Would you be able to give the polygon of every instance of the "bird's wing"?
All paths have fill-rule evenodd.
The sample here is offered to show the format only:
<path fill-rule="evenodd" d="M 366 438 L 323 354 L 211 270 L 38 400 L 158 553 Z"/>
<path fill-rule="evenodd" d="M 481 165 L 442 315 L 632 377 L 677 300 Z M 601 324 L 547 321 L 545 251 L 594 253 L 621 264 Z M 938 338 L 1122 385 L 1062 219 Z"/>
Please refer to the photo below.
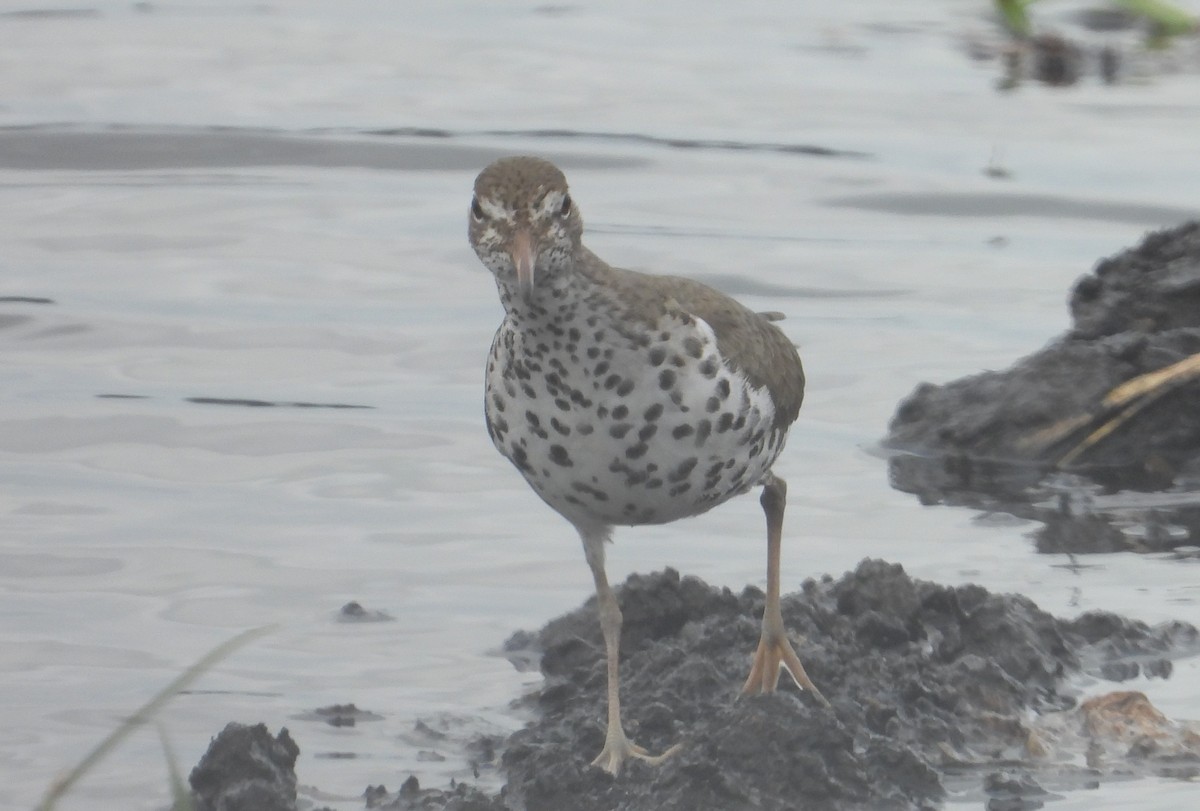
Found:
<path fill-rule="evenodd" d="M 755 387 L 768 389 L 776 408 L 776 427 L 785 428 L 796 419 L 803 400 L 805 377 L 799 354 L 791 341 L 772 321 L 771 317 L 756 313 L 730 297 L 706 285 L 687 278 L 646 274 L 611 267 L 611 282 L 628 315 L 654 328 L 659 318 L 675 309 L 704 320 L 716 334 L 718 349 L 728 365 L 742 372 Z"/>

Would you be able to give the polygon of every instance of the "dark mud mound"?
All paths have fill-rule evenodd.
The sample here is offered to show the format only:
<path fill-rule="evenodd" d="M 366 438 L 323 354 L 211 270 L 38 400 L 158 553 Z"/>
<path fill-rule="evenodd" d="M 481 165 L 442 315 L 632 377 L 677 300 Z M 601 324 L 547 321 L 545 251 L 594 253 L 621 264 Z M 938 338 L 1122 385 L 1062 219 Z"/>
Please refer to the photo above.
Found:
<path fill-rule="evenodd" d="M 1079 672 L 1169 674 L 1171 657 L 1196 645 L 1197 630 L 1181 624 L 1150 627 L 1101 612 L 1073 621 L 1056 620 L 1023 597 L 994 595 L 975 585 L 952 588 L 910 579 L 899 565 L 867 560 L 841 580 L 807 581 L 802 592 L 784 598 L 784 617 L 791 632 L 808 638 L 798 649 L 810 675 L 833 704 L 826 709 L 788 683 L 772 696 L 738 699 L 758 636 L 763 594 L 754 588 L 737 595 L 671 571 L 629 578 L 618 594 L 624 614 L 622 681 L 627 733 L 653 753 L 682 742 L 682 750 L 659 767 L 634 762 L 616 779 L 588 764 L 602 747 L 605 686 L 604 652 L 593 601 L 534 634 L 518 634 L 507 645 L 517 656 L 540 650 L 546 686 L 527 700 L 539 718 L 508 741 L 502 763 L 508 778 L 500 807 L 536 811 L 682 810 L 933 808 L 943 796 L 944 769 L 979 768 L 974 784 L 986 793 L 985 778 L 997 763 L 1033 761 L 1029 741 L 1036 739 L 1028 711 L 1062 711 L 1077 701 L 1066 680 Z"/>
<path fill-rule="evenodd" d="M 505 646 L 516 661 L 540 660 L 545 686 L 521 701 L 536 720 L 498 747 L 489 741 L 485 761 L 500 760 L 508 782 L 497 796 L 465 783 L 424 790 L 412 776 L 394 793 L 375 785 L 364 791 L 364 807 L 392 811 L 762 811 L 936 808 L 948 793 L 996 808 L 1032 808 L 1051 791 L 1091 786 L 1108 777 L 1155 774 L 1186 779 L 1200 778 L 1200 724 L 1192 727 L 1165 719 L 1140 693 L 1091 689 L 1086 699 L 1073 688 L 1082 673 L 1103 681 L 1170 677 L 1173 659 L 1200 651 L 1200 635 L 1194 627 L 1173 622 L 1152 627 L 1105 612 L 1090 612 L 1068 622 L 1048 615 L 1024 597 L 992 594 L 975 585 L 949 587 L 911 579 L 899 565 L 868 559 L 839 580 L 810 581 L 783 600 L 784 617 L 808 670 L 832 705 L 826 708 L 788 682 L 773 696 L 737 698 L 758 634 L 764 594 L 750 587 L 738 595 L 671 571 L 630 577 L 617 592 L 624 614 L 622 677 L 627 733 L 653 752 L 681 743 L 682 750 L 658 767 L 633 760 L 617 779 L 589 764 L 602 746 L 605 711 L 605 655 L 593 600 L 535 633 L 518 633 Z M 273 738 L 265 727 L 231 723 L 216 737 L 190 778 L 198 809 L 210 811 L 294 811 L 297 807 L 295 763 L 299 749 L 284 729 Z"/>
<path fill-rule="evenodd" d="M 231 722 L 214 738 L 205 754 L 189 776 L 196 807 L 200 811 L 295 811 L 297 800 L 297 780 L 294 766 L 300 750 L 285 728 L 274 738 L 263 724 L 252 726 Z"/>
<path fill-rule="evenodd" d="M 998 506 L 1057 525 L 1059 538 L 1045 546 L 1071 549 L 1082 536 L 1098 535 L 1100 552 L 1135 544 L 1112 529 L 1128 516 L 1107 517 L 1097 534 L 1072 519 L 1105 512 L 1079 507 L 1079 496 L 1089 494 L 1080 481 L 1097 484 L 1100 492 L 1172 489 L 1193 497 L 1180 497 L 1162 522 L 1185 529 L 1160 540 L 1167 546 L 1195 545 L 1200 535 L 1200 390 L 1200 222 L 1148 235 L 1139 247 L 1100 262 L 1094 271 L 1077 282 L 1071 296 L 1072 330 L 1004 371 L 986 372 L 943 385 L 921 384 L 897 409 L 884 445 L 907 453 L 891 460 L 892 484 L 931 502 L 963 503 L 986 508 Z M 1052 499 L 1051 509 L 1028 506 L 1064 493 L 1077 503 L 1064 508 Z M 1134 534 L 1153 537 L 1153 527 Z"/>

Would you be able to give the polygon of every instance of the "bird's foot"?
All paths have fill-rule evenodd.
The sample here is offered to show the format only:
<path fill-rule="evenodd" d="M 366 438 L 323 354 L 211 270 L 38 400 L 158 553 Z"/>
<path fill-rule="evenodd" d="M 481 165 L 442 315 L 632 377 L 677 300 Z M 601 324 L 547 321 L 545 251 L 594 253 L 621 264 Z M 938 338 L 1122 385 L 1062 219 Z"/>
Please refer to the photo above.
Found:
<path fill-rule="evenodd" d="M 676 744 L 659 755 L 651 755 L 642 747 L 635 744 L 627 739 L 622 730 L 618 727 L 615 733 L 611 731 L 607 737 L 604 747 L 599 755 L 592 761 L 592 765 L 600 768 L 615 776 L 618 775 L 626 761 L 633 759 L 641 760 L 651 765 L 658 765 L 676 753 L 682 748 L 682 744 Z"/>
<path fill-rule="evenodd" d="M 830 706 L 828 701 L 820 692 L 808 676 L 799 658 L 792 647 L 785 633 L 765 628 L 753 657 L 751 671 L 742 689 L 742 695 L 768 694 L 776 690 L 781 669 L 786 669 L 800 688 L 808 691 L 823 705 Z"/>

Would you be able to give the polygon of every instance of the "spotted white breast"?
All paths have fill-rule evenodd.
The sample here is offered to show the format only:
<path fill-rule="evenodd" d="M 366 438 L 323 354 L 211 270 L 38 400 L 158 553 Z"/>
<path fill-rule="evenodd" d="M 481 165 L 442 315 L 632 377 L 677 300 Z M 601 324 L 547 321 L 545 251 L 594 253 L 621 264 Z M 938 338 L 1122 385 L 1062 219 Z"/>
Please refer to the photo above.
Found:
<path fill-rule="evenodd" d="M 653 330 L 623 331 L 620 325 L 594 316 L 570 324 L 522 321 L 519 328 L 506 320 L 495 337 L 488 366 L 486 412 L 489 432 L 498 450 L 518 467 L 535 491 L 554 509 L 576 524 L 632 525 L 662 523 L 703 512 L 758 484 L 782 449 L 786 431 L 774 428 L 775 409 L 766 389 L 753 386 L 720 358 L 713 330 L 704 320 L 685 314 L 664 315 Z"/>

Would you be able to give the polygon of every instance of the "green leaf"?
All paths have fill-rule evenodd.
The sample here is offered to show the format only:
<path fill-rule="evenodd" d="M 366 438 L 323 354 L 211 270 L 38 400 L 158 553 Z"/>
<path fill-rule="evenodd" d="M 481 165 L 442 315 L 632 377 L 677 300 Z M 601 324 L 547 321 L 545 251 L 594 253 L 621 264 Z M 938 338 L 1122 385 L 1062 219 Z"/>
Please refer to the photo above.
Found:
<path fill-rule="evenodd" d="M 1162 0 L 1115 0 L 1119 5 L 1138 15 L 1151 21 L 1162 35 L 1173 36 L 1197 31 L 1197 20 L 1186 12 Z"/>
<path fill-rule="evenodd" d="M 1035 0 L 994 0 L 998 12 L 1006 28 L 1015 36 L 1023 38 L 1030 36 L 1032 27 L 1025 8 Z"/>
<path fill-rule="evenodd" d="M 164 729 L 160 723 L 157 727 L 168 768 L 168 776 L 171 788 L 173 802 L 170 811 L 195 811 L 192 795 L 182 777 L 175 754 Z"/>

